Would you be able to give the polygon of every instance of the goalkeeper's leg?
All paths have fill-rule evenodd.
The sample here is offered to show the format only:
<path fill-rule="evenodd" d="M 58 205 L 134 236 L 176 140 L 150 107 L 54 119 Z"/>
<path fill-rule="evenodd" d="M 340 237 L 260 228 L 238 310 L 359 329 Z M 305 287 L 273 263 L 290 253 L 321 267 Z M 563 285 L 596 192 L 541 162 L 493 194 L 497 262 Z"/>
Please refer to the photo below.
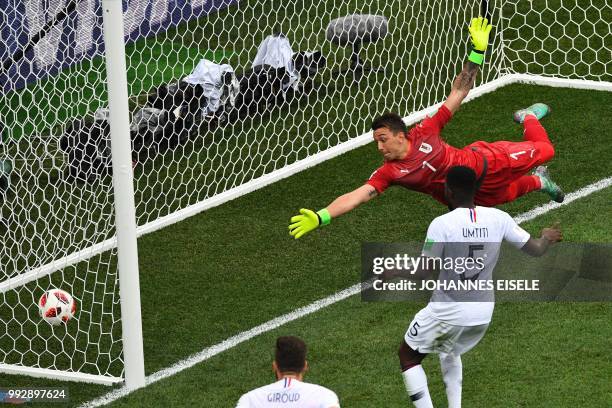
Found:
<path fill-rule="evenodd" d="M 550 160 L 554 157 L 555 152 L 554 147 L 550 140 L 546 131 L 537 118 L 533 115 L 527 115 L 523 121 L 524 131 L 524 140 L 527 141 L 532 142 L 539 152 L 539 160 L 534 165 L 534 167 Z"/>
<path fill-rule="evenodd" d="M 554 201 L 563 202 L 564 194 L 557 184 L 552 181 L 545 167 L 540 165 L 551 160 L 556 153 L 546 131 L 539 122 L 536 116 L 530 114 L 523 119 L 524 133 L 524 141 L 518 142 L 501 141 L 487 144 L 490 149 L 496 153 L 489 157 L 489 163 L 495 163 L 490 166 L 489 176 L 485 181 L 484 192 L 487 197 L 477 196 L 478 203 L 482 205 L 496 205 L 501 203 L 510 202 L 532 191 L 541 191 L 549 195 Z M 530 176 L 529 173 L 532 169 L 536 169 Z"/>
<path fill-rule="evenodd" d="M 564 193 L 560 187 L 551 179 L 545 166 L 539 166 L 532 175 L 524 175 L 513 181 L 498 193 L 500 195 L 501 201 L 494 204 L 482 202 L 481 205 L 496 205 L 502 203 L 514 201 L 515 199 L 533 191 L 541 191 L 547 194 L 553 200 L 560 203 L 564 201 Z"/>
<path fill-rule="evenodd" d="M 537 176 L 531 175 L 525 175 L 512 182 L 508 185 L 503 193 L 505 195 L 504 202 L 510 202 L 524 195 L 533 191 L 537 191 L 541 189 L 542 185 L 540 180 Z"/>
<path fill-rule="evenodd" d="M 549 195 L 551 199 L 557 202 L 562 202 L 564 199 L 564 194 L 560 187 L 552 180 L 545 166 L 540 166 L 554 157 L 555 151 L 546 131 L 539 121 L 535 114 L 527 114 L 522 121 L 524 128 L 524 140 L 528 143 L 533 145 L 533 149 L 529 151 L 531 157 L 528 159 L 520 160 L 522 158 L 516 157 L 521 164 L 511 170 L 513 174 L 520 175 L 518 179 L 512 181 L 509 185 L 506 191 L 506 200 L 511 201 L 523 195 L 535 190 L 539 190 Z M 532 175 L 525 175 L 525 173 L 534 168 L 536 168 Z M 514 162 L 512 155 L 510 162 Z"/>
<path fill-rule="evenodd" d="M 550 109 L 547 105 L 541 104 L 536 104 L 526 110 L 526 114 L 522 116 L 522 121 L 524 128 L 524 139 L 533 143 L 534 147 L 538 150 L 538 161 L 532 164 L 532 168 L 538 166 L 531 176 L 523 176 L 509 186 L 509 194 L 515 198 L 537 188 L 550 196 L 552 200 L 559 202 L 563 202 L 564 198 L 564 194 L 560 187 L 551 179 L 545 166 L 541 166 L 541 164 L 551 160 L 555 155 L 554 147 L 549 139 L 546 131 L 539 121 L 539 119 L 549 113 Z"/>

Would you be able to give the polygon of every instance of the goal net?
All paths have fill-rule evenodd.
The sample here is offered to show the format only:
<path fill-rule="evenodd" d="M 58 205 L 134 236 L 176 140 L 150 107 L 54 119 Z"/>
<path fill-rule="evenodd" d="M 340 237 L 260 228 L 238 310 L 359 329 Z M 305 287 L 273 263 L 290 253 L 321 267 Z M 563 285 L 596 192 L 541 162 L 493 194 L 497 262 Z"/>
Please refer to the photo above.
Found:
<path fill-rule="evenodd" d="M 467 23 L 485 7 L 495 27 L 485 63 L 471 98 L 512 82 L 553 80 L 554 84 L 612 89 L 611 38 L 612 5 L 605 0 L 464 1 L 364 2 L 353 0 L 306 2 L 291 0 L 123 0 L 123 7 L 137 234 L 149 233 L 368 142 L 368 128 L 373 116 L 392 110 L 417 121 L 443 101 L 468 52 Z M 21 2 L 0 1 L 1 36 L 0 143 L 0 371 L 104 383 L 122 381 L 124 369 L 115 221 L 102 9 L 100 0 L 25 0 Z M 71 292 L 79 307 L 75 318 L 63 326 L 50 326 L 38 316 L 37 298 L 50 287 Z M 363 16 L 338 22 L 350 38 L 346 43 L 327 35 L 333 20 L 350 15 Z"/>

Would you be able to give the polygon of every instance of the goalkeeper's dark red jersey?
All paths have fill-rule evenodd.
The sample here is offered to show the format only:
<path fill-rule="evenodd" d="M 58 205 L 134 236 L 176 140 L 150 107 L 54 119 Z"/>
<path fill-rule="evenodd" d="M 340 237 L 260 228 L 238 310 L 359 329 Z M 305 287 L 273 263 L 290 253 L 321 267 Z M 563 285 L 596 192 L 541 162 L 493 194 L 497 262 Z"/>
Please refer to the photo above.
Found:
<path fill-rule="evenodd" d="M 444 183 L 448 170 L 454 166 L 466 166 L 472 168 L 478 177 L 479 188 L 475 196 L 475 204 L 485 206 L 492 206 L 511 201 L 526 193 L 541 188 L 538 177 L 525 175 L 533 168 L 551 159 L 554 155 L 554 149 L 544 129 L 535 118 L 525 123 L 524 140 L 519 142 L 502 141 L 492 142 L 477 141 L 461 149 L 448 145 L 440 136 L 440 132 L 452 116 L 451 112 L 443 105 L 435 115 L 424 120 L 409 130 L 410 147 L 406 157 L 400 160 L 387 161 L 373 173 L 367 183 L 374 187 L 380 194 L 391 185 L 397 185 L 428 194 L 444 204 L 448 204 L 444 196 Z"/>
<path fill-rule="evenodd" d="M 387 161 L 373 173 L 367 183 L 373 186 L 380 194 L 391 185 L 399 185 L 417 191 L 429 194 L 445 204 L 444 191 L 444 182 L 448 171 L 451 167 L 461 165 L 474 169 L 478 177 L 482 176 L 484 159 L 482 153 L 469 148 L 459 149 L 445 143 L 440 136 L 440 132 L 453 115 L 444 105 L 433 116 L 427 118 L 409 130 L 408 137 L 411 143 L 409 151 L 404 159 Z"/>

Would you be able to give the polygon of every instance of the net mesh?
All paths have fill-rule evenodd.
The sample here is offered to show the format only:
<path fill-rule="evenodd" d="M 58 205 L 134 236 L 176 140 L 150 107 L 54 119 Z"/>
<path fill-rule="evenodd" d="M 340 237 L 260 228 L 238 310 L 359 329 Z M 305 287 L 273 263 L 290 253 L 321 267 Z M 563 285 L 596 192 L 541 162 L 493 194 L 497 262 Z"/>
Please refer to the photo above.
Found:
<path fill-rule="evenodd" d="M 582 79 L 611 82 L 612 78 L 612 67 L 609 62 L 612 56 L 612 37 L 610 36 L 612 20 L 612 4 L 606 0 L 579 1 L 575 0 L 558 0 L 518 1 L 503 1 L 500 23 L 502 28 L 504 49 L 508 68 L 510 72 L 533 74 L 563 78 Z"/>

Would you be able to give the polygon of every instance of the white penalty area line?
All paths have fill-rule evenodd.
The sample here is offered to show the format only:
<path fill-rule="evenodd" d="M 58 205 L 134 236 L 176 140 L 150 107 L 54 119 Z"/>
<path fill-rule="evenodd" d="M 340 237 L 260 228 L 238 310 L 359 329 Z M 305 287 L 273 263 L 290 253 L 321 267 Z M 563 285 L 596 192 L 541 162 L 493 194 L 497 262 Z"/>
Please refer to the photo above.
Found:
<path fill-rule="evenodd" d="M 249 330 L 240 333 L 212 346 L 208 347 L 197 353 L 166 368 L 147 376 L 145 380 L 145 387 L 163 379 L 167 378 L 230 349 L 259 335 L 270 331 L 341 301 L 360 292 L 362 283 L 358 283 L 327 297 L 268 321 Z M 549 203 L 535 208 L 519 215 L 514 218 L 516 222 L 520 224 L 534 219 L 555 209 L 569 204 L 574 201 L 606 188 L 612 186 L 612 176 L 586 186 L 566 195 L 563 203 Z M 83 404 L 79 408 L 92 408 L 106 405 L 127 395 L 136 390 L 121 387 L 93 400 Z"/>
<path fill-rule="evenodd" d="M 551 202 L 541 206 L 535 207 L 534 209 L 518 215 L 514 217 L 515 221 L 519 224 L 532 220 L 550 211 L 565 205 L 569 204 L 574 201 L 606 188 L 612 186 L 612 175 L 611 177 L 605 178 L 586 186 L 566 195 L 563 203 Z"/>

